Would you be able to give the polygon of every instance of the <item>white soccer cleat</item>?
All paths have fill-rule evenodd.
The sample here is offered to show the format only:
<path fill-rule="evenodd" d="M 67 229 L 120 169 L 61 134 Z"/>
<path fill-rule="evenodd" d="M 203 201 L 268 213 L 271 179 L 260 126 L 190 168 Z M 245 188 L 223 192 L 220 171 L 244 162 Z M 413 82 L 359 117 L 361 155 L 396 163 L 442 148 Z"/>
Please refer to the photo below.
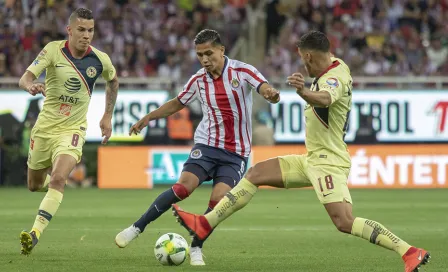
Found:
<path fill-rule="evenodd" d="M 202 251 L 200 247 L 191 247 L 190 250 L 189 254 L 190 256 L 190 265 L 195 266 L 204 266 L 205 264 L 203 257 Z"/>
<path fill-rule="evenodd" d="M 138 237 L 141 232 L 139 228 L 138 228 L 133 225 L 130 226 L 119 233 L 118 233 L 115 239 L 115 242 L 118 247 L 123 248 L 127 246 L 131 241 Z"/>

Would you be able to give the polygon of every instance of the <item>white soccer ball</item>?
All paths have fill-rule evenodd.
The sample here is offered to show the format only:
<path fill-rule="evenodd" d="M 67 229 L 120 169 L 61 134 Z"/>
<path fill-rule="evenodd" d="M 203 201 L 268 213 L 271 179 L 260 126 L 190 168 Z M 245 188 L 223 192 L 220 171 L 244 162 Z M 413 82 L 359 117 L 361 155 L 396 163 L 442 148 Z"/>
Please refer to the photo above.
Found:
<path fill-rule="evenodd" d="M 181 235 L 174 233 L 166 233 L 159 238 L 156 242 L 154 249 L 154 253 L 156 258 L 161 264 L 169 266 L 177 266 L 183 263 L 187 257 L 188 247 L 188 243 Z"/>

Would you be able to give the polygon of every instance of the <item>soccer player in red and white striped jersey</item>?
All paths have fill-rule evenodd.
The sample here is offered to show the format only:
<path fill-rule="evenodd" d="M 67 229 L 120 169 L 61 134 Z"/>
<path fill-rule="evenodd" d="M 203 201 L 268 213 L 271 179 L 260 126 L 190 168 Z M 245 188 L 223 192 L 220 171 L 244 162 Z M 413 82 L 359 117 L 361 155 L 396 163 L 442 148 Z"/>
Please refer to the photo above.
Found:
<path fill-rule="evenodd" d="M 190 78 L 183 91 L 178 95 L 178 99 L 181 104 L 186 105 L 195 100 L 200 100 L 204 117 L 201 123 L 196 130 L 194 139 L 195 143 L 199 143 L 229 151 L 245 157 L 249 156 L 251 149 L 251 137 L 252 133 L 251 124 L 252 96 L 252 90 L 265 91 L 269 86 L 266 79 L 252 66 L 237 60 L 230 59 L 225 56 L 222 56 L 223 63 L 216 64 L 220 70 L 215 76 L 207 70 L 214 66 L 208 59 L 204 64 L 206 68 L 199 70 L 195 75 Z M 204 55 L 211 54 L 211 50 L 203 52 L 197 52 L 200 57 Z"/>
<path fill-rule="evenodd" d="M 256 91 L 271 103 L 277 103 L 280 99 L 279 91 L 272 87 L 263 76 L 255 67 L 237 60 L 229 59 L 225 54 L 225 48 L 222 43 L 218 32 L 206 29 L 198 33 L 195 39 L 195 44 L 197 56 L 203 68 L 191 77 L 177 97 L 172 99 L 156 110 L 145 116 L 130 129 L 130 134 L 140 132 L 150 121 L 170 116 L 196 100 L 201 103 L 203 118 L 196 130 L 194 138 L 195 145 L 192 149 L 189 159 L 185 162 L 183 170 L 177 183 L 158 197 L 140 219 L 117 235 L 115 242 L 120 247 L 125 247 L 142 232 L 149 223 L 155 220 L 174 204 L 186 198 L 203 182 L 213 179 L 213 188 L 208 207 L 206 213 L 213 209 L 220 199 L 230 191 L 244 175 L 251 150 L 252 126 L 251 122 L 252 108 L 252 92 Z M 202 247 L 203 241 L 194 239 L 191 246 L 190 257 L 192 265 L 205 265 L 202 256 Z"/>

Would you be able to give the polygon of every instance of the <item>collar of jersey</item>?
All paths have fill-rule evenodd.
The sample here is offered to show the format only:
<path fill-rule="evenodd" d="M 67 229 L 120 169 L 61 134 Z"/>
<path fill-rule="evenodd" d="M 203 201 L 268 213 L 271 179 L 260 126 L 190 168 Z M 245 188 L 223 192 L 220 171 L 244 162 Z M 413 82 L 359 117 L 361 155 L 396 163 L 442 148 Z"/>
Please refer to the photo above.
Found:
<path fill-rule="evenodd" d="M 212 75 L 208 72 L 207 73 L 209 77 L 213 80 L 219 80 L 223 75 L 228 63 L 228 58 L 229 57 L 225 56 L 224 55 L 225 61 L 223 68 L 223 69 L 220 76 L 218 78 L 214 79 Z"/>
<path fill-rule="evenodd" d="M 68 51 L 70 55 L 73 59 L 75 59 L 71 52 L 69 48 L 69 46 L 68 39 L 65 43 L 64 47 L 67 48 Z M 81 59 L 88 55 L 92 50 L 91 46 L 90 45 L 87 50 L 84 55 L 83 55 Z"/>
<path fill-rule="evenodd" d="M 317 82 L 321 76 L 322 76 L 330 70 L 334 68 L 335 68 L 340 65 L 340 62 L 338 60 L 334 60 L 336 61 L 333 61 L 331 65 L 324 70 L 320 75 L 315 78 L 314 82 Z"/>

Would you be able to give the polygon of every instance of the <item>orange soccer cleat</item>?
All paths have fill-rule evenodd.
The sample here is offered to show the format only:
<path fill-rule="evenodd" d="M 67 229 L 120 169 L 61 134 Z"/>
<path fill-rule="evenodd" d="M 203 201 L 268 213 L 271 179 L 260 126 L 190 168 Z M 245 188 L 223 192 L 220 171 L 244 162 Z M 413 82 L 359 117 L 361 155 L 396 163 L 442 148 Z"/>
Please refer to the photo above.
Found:
<path fill-rule="evenodd" d="M 430 253 L 423 249 L 418 248 L 414 247 L 411 247 L 402 257 L 402 258 L 405 263 L 405 272 L 418 272 L 421 265 L 424 265 L 429 262 L 430 257 Z"/>
<path fill-rule="evenodd" d="M 181 225 L 188 230 L 190 234 L 200 240 L 204 240 L 212 233 L 213 229 L 208 222 L 204 215 L 199 215 L 190 213 L 183 211 L 178 205 L 174 204 L 172 206 L 173 213 L 176 217 Z"/>

